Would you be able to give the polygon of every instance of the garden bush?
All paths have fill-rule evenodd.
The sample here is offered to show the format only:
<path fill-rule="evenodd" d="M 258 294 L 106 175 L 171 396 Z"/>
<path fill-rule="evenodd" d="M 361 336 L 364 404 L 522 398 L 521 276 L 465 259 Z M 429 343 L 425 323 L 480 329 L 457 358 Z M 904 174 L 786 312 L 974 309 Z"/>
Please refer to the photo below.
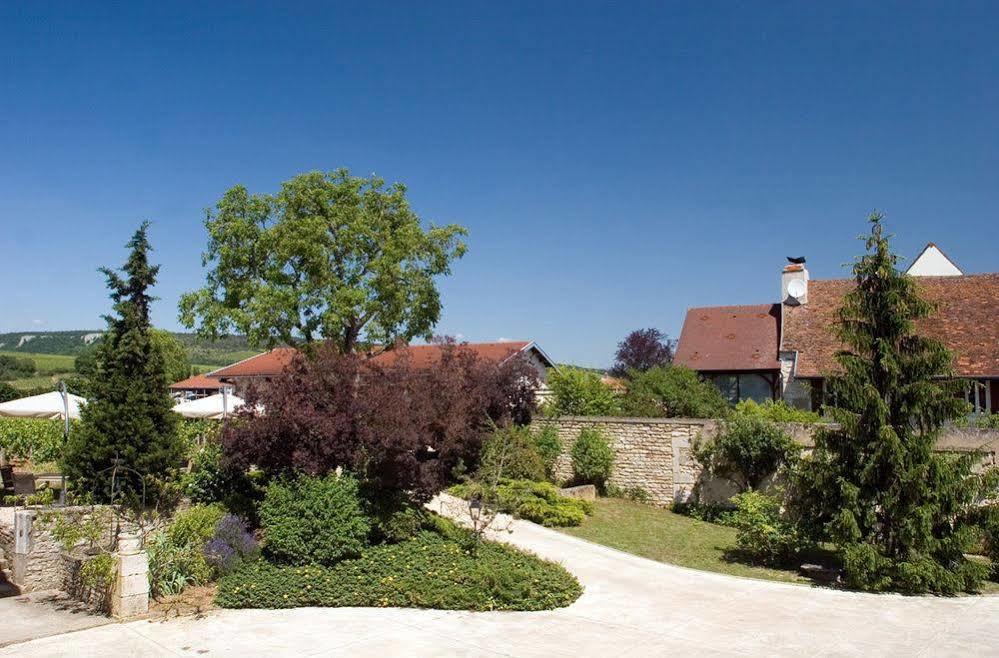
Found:
<path fill-rule="evenodd" d="M 149 567 L 149 578 L 151 590 L 154 596 L 177 594 L 190 585 L 198 585 L 206 583 L 211 579 L 211 570 L 205 558 L 202 546 L 182 545 L 172 542 L 167 533 L 162 532 L 154 535 L 146 544 Z"/>
<path fill-rule="evenodd" d="M 258 483 L 260 478 L 224 461 L 221 446 L 216 440 L 209 439 L 206 443 L 195 450 L 192 455 L 191 470 L 182 478 L 182 491 L 195 503 L 204 504 L 221 504 L 229 511 L 252 522 L 256 522 L 256 508 L 263 496 L 263 489 Z"/>
<path fill-rule="evenodd" d="M 781 468 L 793 464 L 801 448 L 776 424 L 761 416 L 737 414 L 722 423 L 714 438 L 704 442 L 698 442 L 694 447 L 695 458 L 702 464 L 707 474 L 728 479 L 742 490 L 759 488 L 766 478 L 774 474 Z"/>
<path fill-rule="evenodd" d="M 260 545 L 249 531 L 245 522 L 240 518 L 232 514 L 226 514 L 219 520 L 212 537 L 204 546 L 205 559 L 216 575 L 222 575 L 229 574 L 245 561 L 251 561 L 257 558 L 260 552 Z"/>
<path fill-rule="evenodd" d="M 323 477 L 300 476 L 275 480 L 267 488 L 259 513 L 265 539 L 265 551 L 276 561 L 299 565 L 308 564 L 332 565 L 341 560 L 358 556 L 367 544 L 371 523 L 363 508 L 357 480 L 350 474 L 330 474 Z"/>
<path fill-rule="evenodd" d="M 523 426 L 509 426 L 496 429 L 483 443 L 479 473 L 479 477 L 494 480 L 498 477 L 539 481 L 547 479 L 546 465 L 530 428 Z"/>
<path fill-rule="evenodd" d="M 205 545 L 214 536 L 218 524 L 226 512 L 219 505 L 196 505 L 177 514 L 165 529 L 155 534 L 147 544 L 150 585 L 154 595 L 177 594 L 189 585 L 207 583 L 211 578 L 212 570 L 205 558 Z"/>
<path fill-rule="evenodd" d="M 732 500 L 736 507 L 730 520 L 737 530 L 736 542 L 741 553 L 760 563 L 773 566 L 787 566 L 804 550 L 812 546 L 792 521 L 786 519 L 782 513 L 782 505 L 779 498 L 756 491 L 748 491 L 734 496 Z"/>
<path fill-rule="evenodd" d="M 300 356 L 266 386 L 250 387 L 244 407 L 222 433 L 224 455 L 245 469 L 252 465 L 273 476 L 297 471 L 321 476 L 341 469 L 355 474 L 365 485 L 390 495 L 404 491 L 421 504 L 451 483 L 458 465 L 473 466 L 479 461 L 483 437 L 489 427 L 528 423 L 534 406 L 534 386 L 538 374 L 522 357 L 512 358 L 500 363 L 482 358 L 476 352 L 461 345 L 443 344 L 435 362 L 417 367 L 412 362 L 412 353 L 404 349 L 394 351 L 391 360 L 369 360 L 355 354 L 344 355 L 329 343 Z M 267 414 L 254 414 L 258 404 L 267 410 Z"/>
<path fill-rule="evenodd" d="M 245 564 L 219 582 L 217 604 L 226 608 L 286 608 L 312 606 L 339 607 L 412 607 L 463 610 L 544 610 L 567 606 L 580 596 L 582 589 L 577 580 L 561 566 L 522 552 L 512 547 L 494 542 L 481 542 L 474 554 L 466 544 L 430 531 L 423 531 L 411 540 L 396 544 L 387 544 L 366 548 L 360 558 L 344 560 L 333 566 L 281 566 L 262 561 Z M 464 532 L 452 527 L 447 530 L 453 536 Z"/>
<path fill-rule="evenodd" d="M 212 538 L 219 522 L 225 514 L 225 510 L 219 505 L 195 505 L 186 510 L 178 512 L 166 530 L 166 534 L 172 543 L 179 546 L 191 546 L 196 547 L 200 550 L 208 540 Z"/>
<path fill-rule="evenodd" d="M 614 453 L 606 436 L 598 430 L 591 428 L 584 428 L 580 433 L 571 450 L 572 465 L 575 481 L 579 483 L 593 484 L 603 490 L 610 476 L 614 460 Z"/>
<path fill-rule="evenodd" d="M 782 401 L 765 400 L 762 404 L 750 399 L 746 399 L 736 403 L 735 412 L 741 416 L 758 417 L 776 423 L 791 423 L 812 424 L 821 422 L 822 418 L 819 413 L 795 408 Z"/>
<path fill-rule="evenodd" d="M 598 373 L 577 368 L 563 367 L 549 370 L 547 383 L 551 390 L 552 397 L 546 404 L 545 410 L 549 415 L 612 416 L 620 414 L 620 404 L 617 395 L 601 378 Z"/>
<path fill-rule="evenodd" d="M 673 365 L 668 367 L 657 367 L 644 372 L 635 372 L 622 401 L 623 413 L 628 416 L 648 417 L 724 418 L 730 411 L 729 404 L 713 384 L 700 378 L 696 372 L 686 367 Z"/>
<path fill-rule="evenodd" d="M 551 424 L 543 425 L 533 433 L 533 439 L 544 465 L 546 478 L 550 481 L 554 481 L 555 477 L 555 469 L 557 461 L 563 450 L 563 446 L 556 426 Z"/>
<path fill-rule="evenodd" d="M 497 511 L 508 513 L 550 527 L 577 526 L 588 516 L 594 512 L 592 502 L 562 496 L 557 488 L 550 483 L 525 480 L 501 480 L 495 488 L 494 495 L 486 497 L 498 507 Z M 448 492 L 466 500 L 479 484 L 462 484 L 453 486 Z"/>

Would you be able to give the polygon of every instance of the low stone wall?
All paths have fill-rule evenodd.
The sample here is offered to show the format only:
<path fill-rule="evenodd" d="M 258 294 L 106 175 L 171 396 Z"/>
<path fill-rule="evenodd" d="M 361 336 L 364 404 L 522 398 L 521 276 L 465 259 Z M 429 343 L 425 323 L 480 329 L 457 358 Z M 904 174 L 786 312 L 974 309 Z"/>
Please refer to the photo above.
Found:
<path fill-rule="evenodd" d="M 664 506 L 688 500 L 696 488 L 701 501 L 716 502 L 727 500 L 735 491 L 730 482 L 703 479 L 703 470 L 692 454 L 692 446 L 701 436 L 708 440 L 717 431 L 717 420 L 563 416 L 558 418 L 537 418 L 533 426 L 554 425 L 563 444 L 563 451 L 556 464 L 556 479 L 567 482 L 572 478 L 571 449 L 580 432 L 587 427 L 598 429 L 610 439 L 616 458 L 609 484 L 625 489 L 639 488 L 645 491 L 653 504 Z M 979 451 L 983 453 L 982 467 L 999 466 L 999 431 L 951 428 L 943 433 L 937 443 L 937 451 Z M 817 425 L 788 424 L 783 427 L 792 438 L 807 449 L 813 446 L 813 434 Z"/>
<path fill-rule="evenodd" d="M 62 556 L 63 547 L 52 535 L 52 524 L 57 517 L 61 516 L 71 523 L 82 524 L 93 514 L 96 508 L 89 506 L 27 508 L 15 512 L 15 544 L 12 556 L 8 554 L 8 560 L 11 564 L 11 579 L 24 593 L 51 589 L 64 589 L 66 581 L 66 564 Z"/>

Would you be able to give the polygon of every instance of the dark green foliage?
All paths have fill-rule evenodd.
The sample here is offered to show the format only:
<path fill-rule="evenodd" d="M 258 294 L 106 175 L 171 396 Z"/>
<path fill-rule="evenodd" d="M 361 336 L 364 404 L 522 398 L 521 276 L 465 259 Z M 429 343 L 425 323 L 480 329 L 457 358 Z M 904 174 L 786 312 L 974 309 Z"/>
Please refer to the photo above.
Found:
<path fill-rule="evenodd" d="M 357 557 L 367 544 L 371 524 L 362 506 L 357 480 L 351 475 L 330 474 L 324 477 L 300 476 L 296 478 L 274 480 L 267 488 L 259 513 L 264 533 L 266 552 L 274 560 L 291 564 L 322 564 L 331 565 L 343 559 Z"/>
<path fill-rule="evenodd" d="M 551 527 L 577 526 L 589 515 L 593 513 L 593 505 L 588 501 L 561 496 L 557 488 L 550 483 L 525 480 L 501 480 L 495 488 L 495 495 L 489 498 L 499 511 Z M 477 492 L 476 484 L 461 484 L 449 488 L 451 495 L 467 499 Z"/>
<path fill-rule="evenodd" d="M 434 532 L 424 531 L 408 542 L 369 547 L 360 558 L 342 561 L 332 568 L 319 566 L 283 567 L 260 561 L 246 565 L 220 580 L 217 604 L 227 608 L 287 608 L 312 606 L 335 607 L 412 607 L 463 610 L 544 610 L 567 606 L 583 593 L 578 581 L 561 566 L 521 552 L 511 546 L 483 541 L 473 555 L 466 542 L 444 537 Z M 453 526 L 447 531 L 453 537 L 464 533 Z"/>
<path fill-rule="evenodd" d="M 216 440 L 210 439 L 193 454 L 190 472 L 185 475 L 182 481 L 183 493 L 195 503 L 207 504 L 218 503 L 224 506 L 227 510 L 252 522 L 256 521 L 256 506 L 263 497 L 263 488 L 259 483 L 260 477 L 249 474 L 240 468 L 224 461 L 221 446 Z"/>
<path fill-rule="evenodd" d="M 543 424 L 533 432 L 533 439 L 544 465 L 546 479 L 550 481 L 554 481 L 556 463 L 563 450 L 563 446 L 556 426 L 552 424 Z"/>
<path fill-rule="evenodd" d="M 694 445 L 694 456 L 704 467 L 707 474 L 728 479 L 742 490 L 759 488 L 765 479 L 774 474 L 781 468 L 793 464 L 800 450 L 799 446 L 776 424 L 759 416 L 737 413 L 727 421 L 723 421 L 714 439 Z"/>
<path fill-rule="evenodd" d="M 546 404 L 545 411 L 551 415 L 602 416 L 612 416 L 620 414 L 620 403 L 618 397 L 610 387 L 602 381 L 600 374 L 595 372 L 566 366 L 555 369 L 551 369 L 548 374 L 548 384 L 551 389 L 552 397 Z"/>
<path fill-rule="evenodd" d="M 144 476 L 152 500 L 160 493 L 157 485 L 181 465 L 182 451 L 176 435 L 177 416 L 173 412 L 162 356 L 151 339 L 150 306 L 153 299 L 149 292 L 156 279 L 158 267 L 149 264 L 148 224 L 144 223 L 129 242 L 130 255 L 123 269 L 124 277 L 109 269 L 104 269 L 114 306 L 114 315 L 107 317 L 108 329 L 97 351 L 97 375 L 91 379 L 91 401 L 82 409 L 80 425 L 70 436 L 63 458 L 63 469 L 78 491 L 92 491 L 99 502 L 111 497 L 109 474 L 100 474 L 117 457 Z M 141 491 L 139 479 L 128 474 L 122 482 L 125 493 L 136 501 Z"/>
<path fill-rule="evenodd" d="M 644 372 L 635 372 L 621 401 L 624 415 L 639 417 L 719 418 L 727 415 L 730 410 L 728 403 L 714 385 L 701 379 L 696 372 L 686 367 L 673 365 L 669 367 L 657 367 Z"/>
<path fill-rule="evenodd" d="M 814 453 L 804 460 L 798 481 L 797 512 L 817 539 L 830 540 L 841 548 L 848 584 L 859 589 L 949 593 L 975 590 L 983 572 L 980 564 L 970 563 L 963 554 L 971 539 L 969 521 L 979 501 L 993 494 L 989 478 L 972 473 L 977 455 L 947 455 L 933 452 L 940 426 L 967 411 L 958 387 L 948 376 L 952 374 L 950 353 L 937 341 L 915 334 L 914 321 L 932 314 L 934 308 L 919 295 L 917 280 L 899 272 L 878 214 L 871 215 L 872 230 L 866 242 L 868 252 L 854 265 L 855 288 L 845 299 L 836 329 L 846 349 L 837 356 L 842 372 L 826 380 L 836 406 L 826 410 L 840 426 L 817 433 Z"/>
<path fill-rule="evenodd" d="M 547 479 L 546 466 L 530 428 L 526 426 L 509 426 L 496 429 L 483 443 L 479 473 L 481 479 L 495 479 L 499 477 L 539 481 Z"/>
<path fill-rule="evenodd" d="M 755 491 L 748 491 L 734 496 L 732 500 L 736 507 L 729 518 L 730 524 L 737 528 L 737 545 L 742 555 L 760 563 L 771 566 L 786 566 L 792 563 L 795 558 L 813 545 L 802 534 L 795 523 L 784 516 L 781 499 Z"/>
<path fill-rule="evenodd" d="M 405 492 L 389 492 L 371 488 L 366 490 L 362 486 L 361 493 L 362 505 L 371 522 L 371 542 L 376 543 L 384 542 L 395 543 L 412 538 L 427 522 L 428 512 Z"/>
<path fill-rule="evenodd" d="M 593 484 L 602 490 L 610 476 L 614 461 L 614 453 L 606 436 L 598 430 L 591 428 L 584 428 L 580 433 L 571 450 L 572 467 L 575 481 L 581 484 Z"/>

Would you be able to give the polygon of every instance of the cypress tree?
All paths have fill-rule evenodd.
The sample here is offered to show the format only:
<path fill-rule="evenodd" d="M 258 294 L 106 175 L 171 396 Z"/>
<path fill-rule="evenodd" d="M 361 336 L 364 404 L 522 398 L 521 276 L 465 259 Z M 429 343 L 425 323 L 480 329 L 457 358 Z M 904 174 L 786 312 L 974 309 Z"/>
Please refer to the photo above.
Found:
<path fill-rule="evenodd" d="M 148 222 L 144 222 L 127 244 L 130 254 L 120 273 L 102 267 L 113 303 L 113 314 L 106 316 L 107 330 L 96 353 L 97 372 L 93 378 L 89 403 L 81 410 L 81 421 L 71 434 L 63 458 L 63 468 L 77 492 L 93 492 L 98 502 L 111 497 L 110 471 L 102 473 L 118 457 L 123 465 L 140 473 L 147 486 L 147 500 L 151 502 L 157 493 L 158 486 L 171 471 L 179 466 L 182 455 L 162 356 L 151 336 L 150 306 L 154 298 L 148 293 L 155 283 L 159 267 L 149 264 Z M 142 490 L 140 478 L 126 472 L 119 481 L 128 497 L 137 500 Z"/>
<path fill-rule="evenodd" d="M 827 408 L 839 427 L 819 433 L 812 456 L 804 460 L 799 475 L 798 514 L 819 539 L 833 541 L 841 550 L 847 584 L 860 589 L 950 593 L 974 590 L 988 568 L 965 558 L 964 551 L 970 544 L 970 523 L 990 483 L 973 472 L 977 456 L 933 452 L 941 426 L 967 412 L 959 381 L 952 379 L 952 356 L 941 342 L 916 334 L 914 322 L 931 314 L 934 307 L 920 296 L 916 280 L 896 269 L 897 259 L 883 230 L 881 213 L 870 216 L 871 230 L 866 239 L 866 252 L 852 267 L 856 286 L 845 298 L 835 330 L 845 347 L 836 356 L 842 372 L 826 379 L 833 404 Z"/>

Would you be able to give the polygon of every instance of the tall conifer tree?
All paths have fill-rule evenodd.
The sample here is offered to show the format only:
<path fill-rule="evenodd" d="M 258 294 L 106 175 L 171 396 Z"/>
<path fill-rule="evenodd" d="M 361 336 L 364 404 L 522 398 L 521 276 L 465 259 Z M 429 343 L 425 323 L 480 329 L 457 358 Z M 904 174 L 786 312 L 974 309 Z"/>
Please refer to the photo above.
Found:
<path fill-rule="evenodd" d="M 182 455 L 162 355 L 151 338 L 150 306 L 154 298 L 149 291 L 154 286 L 159 267 L 149 264 L 148 222 L 144 222 L 127 245 L 131 253 L 120 274 L 109 268 L 102 268 L 113 302 L 113 314 L 106 316 L 107 331 L 96 353 L 97 371 L 93 378 L 90 400 L 81 413 L 81 422 L 71 435 L 64 454 L 64 469 L 78 492 L 93 491 L 98 501 L 110 498 L 110 472 L 98 474 L 112 465 L 112 459 L 120 458 L 123 465 L 142 474 L 151 495 L 155 495 L 155 484 L 180 464 Z M 126 475 L 121 481 L 134 497 L 142 493 L 139 478 Z"/>
<path fill-rule="evenodd" d="M 881 213 L 871 215 L 871 232 L 866 238 L 867 253 L 854 264 L 855 288 L 845 297 L 836 331 L 846 348 L 836 355 L 842 372 L 827 379 L 833 405 L 829 409 L 839 428 L 819 433 L 813 455 L 804 461 L 799 484 L 802 494 L 798 500 L 801 518 L 810 521 L 819 538 L 834 541 L 842 551 L 848 584 L 861 589 L 951 593 L 973 589 L 988 570 L 964 557 L 970 521 L 987 481 L 973 473 L 975 455 L 947 455 L 933 451 L 942 424 L 966 412 L 958 381 L 952 380 L 952 356 L 941 342 L 917 334 L 914 323 L 935 311 L 919 294 L 917 281 L 896 269 L 897 259 L 883 230 Z"/>

